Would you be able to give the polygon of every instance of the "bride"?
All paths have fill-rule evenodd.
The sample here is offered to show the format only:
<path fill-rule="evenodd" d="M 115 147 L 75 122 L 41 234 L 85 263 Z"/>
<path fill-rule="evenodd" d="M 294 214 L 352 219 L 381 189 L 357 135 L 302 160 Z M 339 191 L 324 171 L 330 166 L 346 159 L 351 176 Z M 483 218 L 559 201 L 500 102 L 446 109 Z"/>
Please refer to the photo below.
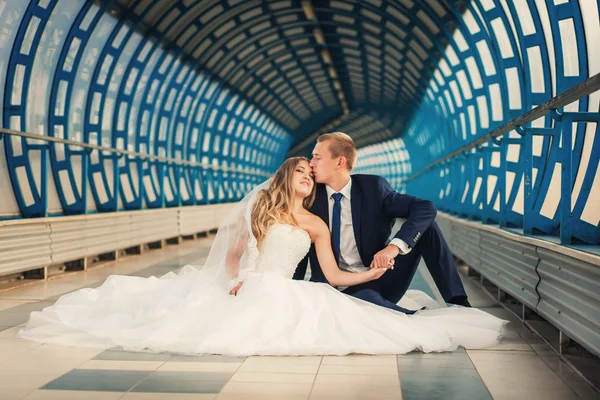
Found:
<path fill-rule="evenodd" d="M 329 283 L 335 286 L 350 286 L 380 278 L 388 268 L 375 268 L 357 274 L 339 270 L 332 252 L 328 227 L 320 218 L 307 211 L 315 199 L 315 185 L 307 158 L 295 157 L 285 161 L 272 179 L 258 186 L 240 202 L 220 226 L 205 265 L 201 267 L 185 266 L 179 274 L 169 273 L 159 279 L 112 275 L 97 289 L 85 288 L 63 296 L 53 305 L 31 315 L 27 324 L 18 334 L 23 338 L 53 344 L 105 348 L 120 346 L 129 351 L 164 351 L 187 354 L 220 354 L 234 356 L 263 355 L 344 355 L 352 353 L 373 354 L 401 354 L 417 350 L 425 352 L 454 351 L 459 345 L 472 350 L 496 345 L 507 322 L 476 309 L 457 306 L 443 309 L 421 292 L 411 304 L 400 302 L 404 307 L 419 308 L 426 305 L 427 309 L 408 315 L 343 294 L 328 284 L 291 280 L 297 265 L 314 243 L 321 266 Z"/>

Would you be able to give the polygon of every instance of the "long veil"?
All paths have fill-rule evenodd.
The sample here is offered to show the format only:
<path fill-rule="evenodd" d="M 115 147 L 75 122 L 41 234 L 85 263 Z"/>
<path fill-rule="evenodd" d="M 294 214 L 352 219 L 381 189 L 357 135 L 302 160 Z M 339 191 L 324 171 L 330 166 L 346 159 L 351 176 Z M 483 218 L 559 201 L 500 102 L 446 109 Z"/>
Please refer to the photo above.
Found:
<path fill-rule="evenodd" d="M 255 269 L 255 264 L 259 254 L 256 237 L 252 234 L 251 221 L 252 209 L 258 193 L 269 188 L 271 183 L 271 178 L 257 186 L 235 205 L 220 224 L 208 256 L 203 266 L 186 266 L 182 272 L 187 273 L 186 268 L 200 269 L 204 277 L 224 288 L 230 288 L 233 282 L 244 279 L 245 274 Z"/>

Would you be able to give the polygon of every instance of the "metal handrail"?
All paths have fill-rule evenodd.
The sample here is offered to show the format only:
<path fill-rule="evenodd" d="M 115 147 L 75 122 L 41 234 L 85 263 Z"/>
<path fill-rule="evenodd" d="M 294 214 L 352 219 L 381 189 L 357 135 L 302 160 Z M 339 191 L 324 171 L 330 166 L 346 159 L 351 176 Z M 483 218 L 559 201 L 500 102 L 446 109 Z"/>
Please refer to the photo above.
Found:
<path fill-rule="evenodd" d="M 436 166 L 469 151 L 509 132 L 520 126 L 525 125 L 544 116 L 553 110 L 563 107 L 600 89 L 600 74 L 598 74 L 562 93 L 533 109 L 495 129 L 489 133 L 479 138 L 441 158 L 429 164 L 408 177 L 401 179 L 405 182 L 413 179 Z M 0 128 L 0 134 L 4 134 L 57 143 L 117 154 L 163 162 L 171 164 L 202 168 L 220 171 L 267 177 L 271 177 L 271 174 L 244 169 L 223 167 L 214 165 L 136 152 L 58 138 Z"/>
<path fill-rule="evenodd" d="M 199 167 L 219 171 L 236 173 L 266 177 L 270 177 L 273 175 L 268 173 L 252 171 L 245 169 L 224 167 L 216 165 L 190 161 L 167 157 L 153 155 L 149 154 L 102 146 L 54 137 L 40 135 L 27 132 L 23 132 L 2 128 L 0 128 L 0 134 L 16 136 L 73 146 L 77 146 L 83 148 L 113 153 L 126 156 L 163 162 L 176 165 L 180 165 L 192 167 Z"/>
<path fill-rule="evenodd" d="M 489 133 L 479 138 L 422 168 L 418 171 L 402 180 L 404 182 L 411 180 L 438 165 L 467 152 L 492 140 L 508 133 L 518 127 L 523 126 L 546 115 L 552 111 L 563 107 L 573 102 L 600 90 L 600 73 L 589 78 L 583 82 L 556 96 L 546 102 L 514 119 L 495 129 Z"/>

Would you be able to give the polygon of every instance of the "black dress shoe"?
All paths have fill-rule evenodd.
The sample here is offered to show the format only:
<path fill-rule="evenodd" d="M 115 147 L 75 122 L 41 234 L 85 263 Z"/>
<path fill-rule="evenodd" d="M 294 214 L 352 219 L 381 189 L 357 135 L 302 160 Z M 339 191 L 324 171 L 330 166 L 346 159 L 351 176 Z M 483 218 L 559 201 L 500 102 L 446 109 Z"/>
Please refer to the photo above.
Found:
<path fill-rule="evenodd" d="M 455 296 L 448 300 L 447 303 L 459 305 L 465 307 L 472 307 L 467 298 L 467 296 Z"/>

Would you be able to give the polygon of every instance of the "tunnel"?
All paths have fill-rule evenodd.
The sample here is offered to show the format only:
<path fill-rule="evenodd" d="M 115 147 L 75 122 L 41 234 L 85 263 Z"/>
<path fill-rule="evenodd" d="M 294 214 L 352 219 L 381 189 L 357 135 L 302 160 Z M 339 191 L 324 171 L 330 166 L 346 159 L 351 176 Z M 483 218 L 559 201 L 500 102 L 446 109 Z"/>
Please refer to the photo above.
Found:
<path fill-rule="evenodd" d="M 600 2 L 591 0 L 0 0 L 0 219 L 0 298 L 13 292 L 20 282 L 47 282 L 67 272 L 88 273 L 94 263 L 113 262 L 157 248 L 167 249 L 212 234 L 231 207 L 259 184 L 270 178 L 288 157 L 311 157 L 319 135 L 341 131 L 352 137 L 359 154 L 352 174 L 382 175 L 395 191 L 430 201 L 437 210 L 437 222 L 458 264 L 466 269 L 465 276 L 549 346 L 559 360 L 581 376 L 587 389 L 572 396 L 598 396 L 600 361 L 600 187 Z M 499 393 L 487 385 L 493 399 Z"/>

